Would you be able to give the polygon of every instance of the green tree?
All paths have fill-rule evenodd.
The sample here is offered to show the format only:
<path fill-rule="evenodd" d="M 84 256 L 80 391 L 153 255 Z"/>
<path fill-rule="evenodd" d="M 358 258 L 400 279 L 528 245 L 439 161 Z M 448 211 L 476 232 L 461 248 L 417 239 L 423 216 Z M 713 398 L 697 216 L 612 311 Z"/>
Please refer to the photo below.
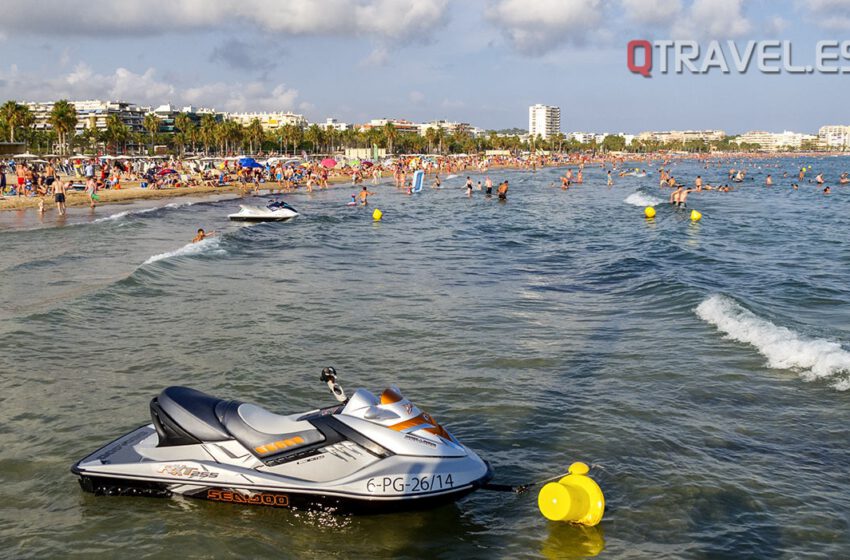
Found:
<path fill-rule="evenodd" d="M 428 144 L 428 152 L 433 154 L 433 149 L 434 145 L 437 141 L 437 131 L 435 127 L 430 127 L 426 129 L 425 138 Z"/>
<path fill-rule="evenodd" d="M 30 110 L 27 106 L 20 104 L 13 100 L 9 100 L 0 107 L 0 118 L 4 123 L 9 135 L 9 142 L 15 143 L 15 133 L 17 129 L 30 127 L 34 119 Z"/>
<path fill-rule="evenodd" d="M 74 130 L 78 122 L 75 106 L 64 99 L 54 103 L 49 116 L 48 121 L 57 135 L 60 154 L 67 154 L 70 146 L 67 139 L 67 135 Z"/>
<path fill-rule="evenodd" d="M 181 155 L 185 154 L 185 145 L 192 137 L 192 132 L 195 127 L 188 113 L 182 112 L 175 116 L 174 122 L 178 132 L 175 136 L 175 143 L 179 146 Z"/>
<path fill-rule="evenodd" d="M 398 136 L 398 132 L 394 124 L 388 121 L 383 128 L 383 133 L 386 140 L 387 146 L 387 152 L 392 155 L 393 152 L 394 142 Z"/>
<path fill-rule="evenodd" d="M 249 144 L 249 151 L 251 154 L 255 153 L 254 148 L 255 142 L 260 150 L 265 135 L 264 130 L 260 121 L 258 118 L 254 118 L 245 128 L 244 135 Z"/>
<path fill-rule="evenodd" d="M 614 151 L 619 152 L 625 150 L 625 137 L 618 135 L 606 135 L 603 139 L 601 146 L 603 150 L 609 152 Z"/>
<path fill-rule="evenodd" d="M 201 118 L 198 137 L 204 146 L 204 153 L 209 154 L 210 146 L 215 144 L 217 139 L 217 124 L 214 116 L 210 114 L 204 114 Z"/>
<path fill-rule="evenodd" d="M 111 114 L 107 116 L 105 133 L 104 137 L 107 144 L 113 146 L 113 150 L 117 151 L 119 146 L 125 144 L 130 135 L 130 128 L 122 122 L 117 114 Z"/>
<path fill-rule="evenodd" d="M 156 133 L 159 131 L 160 125 L 160 120 L 154 113 L 149 113 L 145 115 L 143 122 L 143 126 L 146 131 L 150 134 L 150 149 L 149 153 L 152 154 L 154 145 L 155 137 Z"/>
<path fill-rule="evenodd" d="M 316 124 L 312 124 L 314 125 L 309 126 L 305 132 L 304 135 L 305 140 L 313 145 L 313 152 L 316 153 L 318 149 L 318 145 L 322 142 L 323 138 L 323 130 Z"/>

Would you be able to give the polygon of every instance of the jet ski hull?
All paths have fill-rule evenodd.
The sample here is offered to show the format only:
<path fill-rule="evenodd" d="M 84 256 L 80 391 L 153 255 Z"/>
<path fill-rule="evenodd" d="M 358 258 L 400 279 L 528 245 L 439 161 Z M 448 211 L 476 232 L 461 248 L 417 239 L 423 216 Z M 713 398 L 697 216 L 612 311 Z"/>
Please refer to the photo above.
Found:
<path fill-rule="evenodd" d="M 290 208 L 282 208 L 275 210 L 270 210 L 266 208 L 262 208 L 243 205 L 238 213 L 228 215 L 228 218 L 233 221 L 254 222 L 285 221 L 298 216 L 298 212 Z"/>
<path fill-rule="evenodd" d="M 166 498 L 178 495 L 186 497 L 233 504 L 302 509 L 321 509 L 336 512 L 366 514 L 428 509 L 456 501 L 486 484 L 493 476 L 490 466 L 472 452 L 463 457 L 418 459 L 413 463 L 406 457 L 394 456 L 369 463 L 341 481 L 323 482 L 310 482 L 290 476 L 277 475 L 273 466 L 264 472 L 214 461 L 222 452 L 209 442 L 195 446 L 189 454 L 178 447 L 159 449 L 157 453 L 173 454 L 173 460 L 166 457 L 151 459 L 140 454 L 139 450 L 157 441 L 157 434 L 153 425 L 145 425 L 108 444 L 73 465 L 71 472 L 79 477 L 79 484 L 84 491 L 103 496 L 133 496 Z M 317 460 L 318 454 L 302 459 L 307 463 Z M 237 464 L 241 458 L 234 457 Z"/>

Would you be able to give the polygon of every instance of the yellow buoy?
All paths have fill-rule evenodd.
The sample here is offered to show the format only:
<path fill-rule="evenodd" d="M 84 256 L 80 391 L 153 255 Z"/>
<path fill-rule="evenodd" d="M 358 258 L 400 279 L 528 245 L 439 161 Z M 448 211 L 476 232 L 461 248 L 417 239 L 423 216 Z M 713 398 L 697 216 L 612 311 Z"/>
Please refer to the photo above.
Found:
<path fill-rule="evenodd" d="M 374 221 L 379 221 L 383 218 L 382 217 L 383 214 L 381 210 L 376 208 L 373 212 L 372 215 Z"/>
<path fill-rule="evenodd" d="M 702 214 L 696 210 L 692 210 L 690 215 L 690 219 L 694 222 L 698 221 L 702 218 Z"/>
<path fill-rule="evenodd" d="M 647 206 L 644 211 L 646 218 L 654 218 L 656 214 L 656 210 L 651 206 Z"/>
<path fill-rule="evenodd" d="M 550 482 L 541 489 L 538 498 L 538 506 L 542 514 L 549 520 L 570 522 L 590 526 L 595 526 L 600 522 L 604 514 L 605 503 L 603 494 L 598 484 L 587 475 L 589 469 L 587 465 L 577 461 L 570 466 L 568 475 L 562 478 L 557 482 Z"/>

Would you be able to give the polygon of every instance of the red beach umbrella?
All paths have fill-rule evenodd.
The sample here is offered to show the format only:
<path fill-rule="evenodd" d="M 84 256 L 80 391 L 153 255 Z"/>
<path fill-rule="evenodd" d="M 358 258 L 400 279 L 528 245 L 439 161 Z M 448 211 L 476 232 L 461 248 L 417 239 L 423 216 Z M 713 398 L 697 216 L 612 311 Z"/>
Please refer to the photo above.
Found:
<path fill-rule="evenodd" d="M 325 167 L 329 169 L 334 168 L 337 164 L 336 160 L 332 158 L 325 158 L 319 163 L 324 167 Z"/>

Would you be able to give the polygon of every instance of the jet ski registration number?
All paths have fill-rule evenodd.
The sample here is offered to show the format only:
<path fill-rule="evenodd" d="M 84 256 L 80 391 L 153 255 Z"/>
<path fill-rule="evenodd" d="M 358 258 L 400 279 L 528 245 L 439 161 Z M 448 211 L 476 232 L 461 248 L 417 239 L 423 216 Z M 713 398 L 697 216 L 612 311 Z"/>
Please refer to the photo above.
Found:
<path fill-rule="evenodd" d="M 368 479 L 366 483 L 366 492 L 378 494 L 408 492 L 412 493 L 434 491 L 453 488 L 454 484 L 451 473 L 447 474 L 439 474 L 415 476 L 377 477 Z"/>

